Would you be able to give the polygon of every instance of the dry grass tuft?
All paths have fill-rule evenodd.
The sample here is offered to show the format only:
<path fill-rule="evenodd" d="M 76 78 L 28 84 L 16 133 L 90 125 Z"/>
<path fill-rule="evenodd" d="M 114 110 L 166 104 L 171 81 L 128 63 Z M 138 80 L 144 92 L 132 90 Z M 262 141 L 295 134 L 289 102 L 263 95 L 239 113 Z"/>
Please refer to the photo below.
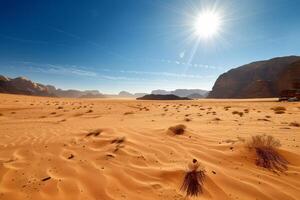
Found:
<path fill-rule="evenodd" d="M 270 109 L 272 110 L 276 113 L 274 114 L 281 114 L 285 113 L 286 109 L 286 108 L 281 106 L 277 106 Z"/>
<path fill-rule="evenodd" d="M 114 143 L 120 144 L 124 142 L 126 138 L 125 137 L 121 137 L 119 138 L 114 139 L 110 142 L 113 144 Z"/>
<path fill-rule="evenodd" d="M 295 127 L 300 127 L 300 123 L 296 122 L 292 122 L 288 125 Z"/>
<path fill-rule="evenodd" d="M 185 118 L 184 121 L 189 122 L 192 120 L 189 118 Z"/>
<path fill-rule="evenodd" d="M 124 115 L 129 115 L 134 114 L 134 112 L 125 112 Z"/>
<path fill-rule="evenodd" d="M 177 135 L 181 135 L 184 134 L 186 127 L 185 125 L 181 124 L 178 125 L 169 127 L 169 129 L 168 130 Z"/>
<path fill-rule="evenodd" d="M 227 111 L 232 107 L 230 106 L 225 106 L 224 109 L 226 111 Z"/>
<path fill-rule="evenodd" d="M 232 114 L 235 115 L 240 115 L 238 116 L 242 117 L 244 113 L 242 112 L 237 111 L 233 111 Z"/>
<path fill-rule="evenodd" d="M 203 185 L 205 177 L 205 171 L 203 170 L 199 170 L 196 169 L 186 172 L 186 174 L 184 178 L 183 183 L 181 187 L 181 190 L 186 192 L 186 196 L 197 196 L 202 193 L 203 193 Z"/>
<path fill-rule="evenodd" d="M 288 162 L 285 158 L 278 153 L 277 148 L 281 146 L 280 141 L 275 139 L 273 136 L 261 135 L 255 135 L 257 136 L 252 136 L 251 140 L 248 145 L 250 149 L 254 149 L 256 153 L 256 165 L 270 170 L 275 172 L 280 171 L 278 172 L 283 172 L 287 170 L 287 166 Z"/>
<path fill-rule="evenodd" d="M 94 130 L 90 132 L 87 134 L 86 133 L 86 137 L 94 136 L 95 137 L 101 134 L 102 131 L 103 133 L 103 130 L 99 129 L 95 129 L 97 130 Z"/>

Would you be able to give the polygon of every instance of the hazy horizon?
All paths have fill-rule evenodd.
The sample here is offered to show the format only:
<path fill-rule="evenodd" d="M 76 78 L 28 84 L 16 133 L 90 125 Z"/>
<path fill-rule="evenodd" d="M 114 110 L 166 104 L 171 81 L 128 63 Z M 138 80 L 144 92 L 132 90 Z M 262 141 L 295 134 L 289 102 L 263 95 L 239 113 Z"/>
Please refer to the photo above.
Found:
<path fill-rule="evenodd" d="M 63 89 L 96 90 L 106 94 L 115 94 L 121 91 L 127 91 L 132 93 L 143 92 L 150 92 L 155 89 L 172 90 L 182 88 L 211 90 L 214 83 L 218 76 L 232 68 L 255 61 L 290 55 L 298 55 L 300 51 L 300 26 L 298 9 L 300 5 L 300 1 L 289 1 L 288 4 L 283 0 L 224 1 L 192 0 L 187 1 L 129 0 L 125 1 L 117 0 L 91 1 L 83 3 L 68 0 L 58 1 L 5 1 L 0 1 L 0 24 L 2 28 L 0 32 L 0 74 L 11 77 L 24 76 L 36 82 L 53 85 Z M 206 29 L 202 31 L 203 23 Z M 201 24 L 195 28 L 196 23 Z"/>

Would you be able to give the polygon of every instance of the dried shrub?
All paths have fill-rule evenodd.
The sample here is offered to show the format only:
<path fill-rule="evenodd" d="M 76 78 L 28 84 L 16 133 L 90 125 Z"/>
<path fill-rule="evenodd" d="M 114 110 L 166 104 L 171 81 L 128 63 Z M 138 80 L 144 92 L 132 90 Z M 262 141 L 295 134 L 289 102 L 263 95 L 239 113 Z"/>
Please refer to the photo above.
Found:
<path fill-rule="evenodd" d="M 281 114 L 285 113 L 286 109 L 286 108 L 281 106 L 277 106 L 270 109 L 272 110 L 276 113 L 274 114 Z"/>
<path fill-rule="evenodd" d="M 95 137 L 99 135 L 100 135 L 103 130 L 99 129 L 95 129 L 97 130 L 94 130 L 90 132 L 87 134 L 86 133 L 86 137 L 95 136 Z"/>
<path fill-rule="evenodd" d="M 231 107 L 232 106 L 226 106 L 225 105 L 224 110 L 228 111 Z"/>
<path fill-rule="evenodd" d="M 134 114 L 134 112 L 125 112 L 124 115 L 127 115 Z"/>
<path fill-rule="evenodd" d="M 238 116 L 242 117 L 244 113 L 242 112 L 237 111 L 233 111 L 232 114 L 235 115 L 240 115 Z"/>
<path fill-rule="evenodd" d="M 178 125 L 169 127 L 169 129 L 168 130 L 177 135 L 181 135 L 184 134 L 186 127 L 185 125 L 181 124 Z"/>
<path fill-rule="evenodd" d="M 110 142 L 113 144 L 114 143 L 120 144 L 124 142 L 126 138 L 125 137 L 121 137 L 119 138 L 114 139 Z"/>
<path fill-rule="evenodd" d="M 196 169 L 186 172 L 181 189 L 182 191 L 186 192 L 186 196 L 197 196 L 202 193 L 203 193 L 203 185 L 205 177 L 205 171 L 203 170 L 199 170 Z M 197 162 L 196 158 L 195 160 L 194 158 L 193 162 Z"/>
<path fill-rule="evenodd" d="M 186 118 L 185 117 L 184 121 L 188 122 L 192 120 L 190 118 Z"/>
<path fill-rule="evenodd" d="M 288 125 L 296 127 L 300 127 L 300 123 L 296 122 L 292 122 Z"/>
<path fill-rule="evenodd" d="M 273 136 L 261 135 L 256 135 L 251 138 L 251 140 L 248 145 L 250 149 L 254 149 L 256 153 L 256 165 L 267 169 L 276 172 L 284 172 L 288 168 L 287 166 L 288 162 L 283 156 L 278 153 L 277 148 L 281 146 L 280 141 L 275 139 Z"/>

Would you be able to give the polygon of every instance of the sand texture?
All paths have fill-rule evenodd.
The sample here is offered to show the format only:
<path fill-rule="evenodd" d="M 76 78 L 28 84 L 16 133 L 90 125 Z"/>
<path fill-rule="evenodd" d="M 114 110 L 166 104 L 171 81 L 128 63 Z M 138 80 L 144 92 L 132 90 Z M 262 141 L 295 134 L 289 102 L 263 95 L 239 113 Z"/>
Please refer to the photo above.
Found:
<path fill-rule="evenodd" d="M 260 100 L 245 101 L 231 100 L 160 101 L 119 100 L 105 99 L 71 99 L 36 97 L 0 94 L 0 200 L 29 199 L 33 200 L 50 199 L 66 199 L 70 200 L 83 199 L 113 200 L 111 199 L 146 200 L 162 199 L 167 200 L 200 199 L 229 200 L 293 200 L 300 199 L 300 126 L 300 103 L 275 102 Z M 256 154 L 247 148 L 247 142 L 253 135 L 266 134 L 280 140 L 281 144 L 278 151 L 289 162 L 287 171 L 276 173 L 255 164 Z M 187 197 L 180 189 L 188 164 L 193 158 L 197 159 L 205 169 L 206 176 L 203 186 L 203 193 L 196 197 Z M 177 135 L 171 132 L 168 128 L 179 124 L 185 125 L 185 132 Z M 280 105 L 286 109 L 280 114 L 271 109 Z"/>

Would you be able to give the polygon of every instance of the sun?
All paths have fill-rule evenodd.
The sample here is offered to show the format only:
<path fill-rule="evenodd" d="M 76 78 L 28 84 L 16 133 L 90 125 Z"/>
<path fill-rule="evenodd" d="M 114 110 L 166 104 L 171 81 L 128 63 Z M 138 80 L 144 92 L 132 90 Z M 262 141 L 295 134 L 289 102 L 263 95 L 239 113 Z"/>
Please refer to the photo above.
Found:
<path fill-rule="evenodd" d="M 221 26 L 221 19 L 217 12 L 209 11 L 205 11 L 201 13 L 196 17 L 194 25 L 194 30 L 196 35 L 203 39 L 207 39 L 211 38 L 217 34 L 219 33 Z"/>

